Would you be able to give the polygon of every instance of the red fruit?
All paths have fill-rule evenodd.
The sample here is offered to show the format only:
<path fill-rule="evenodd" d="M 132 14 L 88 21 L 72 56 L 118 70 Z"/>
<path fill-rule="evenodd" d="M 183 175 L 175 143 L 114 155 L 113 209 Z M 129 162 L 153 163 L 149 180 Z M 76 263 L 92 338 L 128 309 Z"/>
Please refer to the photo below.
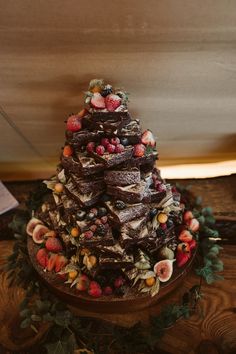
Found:
<path fill-rule="evenodd" d="M 105 151 L 105 150 L 104 146 L 100 145 L 99 144 L 96 148 L 96 153 L 101 156 L 104 155 Z"/>
<path fill-rule="evenodd" d="M 29 221 L 26 228 L 26 233 L 30 236 L 34 235 L 33 234 L 33 232 L 35 228 L 38 224 L 42 224 L 42 221 L 34 217 L 32 217 Z"/>
<path fill-rule="evenodd" d="M 58 255 L 54 253 L 52 253 L 49 258 L 47 266 L 47 270 L 50 271 L 51 271 L 54 269 L 56 262 L 56 258 L 57 260 Z"/>
<path fill-rule="evenodd" d="M 197 243 L 195 239 L 192 239 L 189 243 L 190 251 L 196 248 Z"/>
<path fill-rule="evenodd" d="M 96 225 L 101 225 L 102 223 L 101 219 L 97 219 L 95 222 Z"/>
<path fill-rule="evenodd" d="M 106 108 L 105 101 L 104 97 L 98 92 L 95 92 L 92 97 L 90 102 L 93 107 L 97 109 L 102 109 Z"/>
<path fill-rule="evenodd" d="M 186 211 L 183 216 L 183 220 L 186 222 L 192 219 L 193 219 L 193 213 L 190 211 Z"/>
<path fill-rule="evenodd" d="M 73 154 L 73 150 L 70 145 L 65 145 L 63 151 L 63 156 L 65 157 L 69 157 Z"/>
<path fill-rule="evenodd" d="M 157 190 L 158 192 L 162 192 L 166 191 L 166 186 L 165 185 L 161 183 L 161 184 L 158 185 Z"/>
<path fill-rule="evenodd" d="M 199 225 L 200 227 L 199 221 L 195 218 L 191 219 L 187 222 L 187 224 L 188 226 L 191 231 L 196 232 L 199 230 Z"/>
<path fill-rule="evenodd" d="M 65 282 L 67 279 L 67 274 L 66 273 L 62 274 L 58 273 L 60 274 L 57 274 L 58 277 Z"/>
<path fill-rule="evenodd" d="M 120 106 L 121 102 L 121 98 L 117 95 L 113 94 L 110 94 L 106 96 L 105 101 L 106 107 L 108 111 L 112 112 L 114 111 Z"/>
<path fill-rule="evenodd" d="M 105 147 L 107 147 L 110 143 L 108 138 L 102 138 L 101 142 L 101 146 L 102 145 Z"/>
<path fill-rule="evenodd" d="M 92 208 L 91 210 L 90 208 L 90 213 L 93 213 L 96 217 L 98 213 L 98 209 L 96 208 Z"/>
<path fill-rule="evenodd" d="M 108 150 L 106 151 L 110 153 L 110 154 L 115 152 L 116 146 L 112 144 L 108 144 L 106 148 Z"/>
<path fill-rule="evenodd" d="M 84 232 L 84 237 L 87 239 L 91 239 L 93 236 L 93 232 L 91 230 L 87 230 L 89 231 Z"/>
<path fill-rule="evenodd" d="M 94 152 L 95 150 L 95 143 L 93 142 L 89 142 L 86 147 L 87 152 Z"/>
<path fill-rule="evenodd" d="M 107 216 L 103 216 L 102 218 L 101 216 L 101 220 L 102 224 L 106 224 L 108 220 L 108 217 Z"/>
<path fill-rule="evenodd" d="M 72 115 L 68 118 L 67 123 L 67 130 L 74 132 L 81 130 L 82 126 L 81 119 L 78 115 Z"/>
<path fill-rule="evenodd" d="M 103 290 L 104 295 L 108 295 L 107 296 L 112 294 L 113 292 L 112 288 L 110 286 L 106 286 Z"/>
<path fill-rule="evenodd" d="M 59 239 L 50 237 L 51 238 L 48 238 L 45 245 L 47 250 L 51 252 L 55 252 L 56 253 L 61 252 L 63 248 L 62 249 L 62 245 Z"/>
<path fill-rule="evenodd" d="M 90 230 L 94 233 L 96 230 L 97 229 L 97 225 L 91 225 L 90 228 Z"/>
<path fill-rule="evenodd" d="M 46 249 L 44 248 L 40 248 L 42 249 L 39 249 L 36 255 L 37 262 L 43 267 L 45 268 L 47 267 L 49 258 L 48 257 L 48 253 Z"/>
<path fill-rule="evenodd" d="M 177 265 L 179 268 L 183 266 L 183 265 L 187 263 L 190 258 L 190 255 L 186 253 L 178 251 L 176 254 L 176 259 Z"/>
<path fill-rule="evenodd" d="M 64 266 L 68 263 L 68 259 L 65 256 L 61 255 L 57 255 L 55 265 L 55 272 L 60 272 Z"/>
<path fill-rule="evenodd" d="M 167 228 L 167 224 L 165 223 L 161 223 L 160 226 L 162 229 L 162 230 L 166 230 Z"/>
<path fill-rule="evenodd" d="M 189 243 L 183 242 L 184 243 L 179 243 L 177 247 L 177 251 L 180 252 L 182 252 L 188 254 L 190 253 L 190 248 Z"/>
<path fill-rule="evenodd" d="M 191 233 L 187 230 L 183 230 L 180 234 L 178 238 L 179 238 L 180 241 L 185 242 L 189 242 L 191 241 L 193 237 Z"/>
<path fill-rule="evenodd" d="M 120 139 L 118 137 L 114 137 L 110 139 L 111 144 L 116 145 L 120 144 Z"/>
<path fill-rule="evenodd" d="M 146 148 L 145 145 L 141 144 L 136 144 L 134 147 L 133 155 L 136 157 L 140 157 L 144 156 Z"/>
<path fill-rule="evenodd" d="M 153 134 L 150 130 L 147 130 L 142 134 L 141 141 L 144 145 L 148 145 L 152 147 L 155 147 L 156 142 L 155 141 Z"/>
<path fill-rule="evenodd" d="M 102 290 L 99 284 L 95 281 L 91 281 L 90 283 L 88 292 L 89 294 L 90 295 L 94 297 L 100 297 L 102 294 Z"/>
<path fill-rule="evenodd" d="M 117 288 L 121 287 L 124 283 L 125 281 L 123 277 L 121 276 L 119 276 L 119 277 L 115 279 L 114 283 L 114 287 Z"/>
<path fill-rule="evenodd" d="M 44 236 L 48 231 L 49 233 L 49 229 L 46 226 L 41 224 L 37 224 L 33 230 L 33 234 L 32 237 L 34 242 L 38 244 L 40 244 L 44 242 Z"/>
<path fill-rule="evenodd" d="M 88 276 L 84 274 L 82 274 L 79 278 L 78 283 L 76 285 L 76 289 L 80 291 L 84 291 L 88 289 L 89 285 L 89 281 L 90 283 Z"/>
<path fill-rule="evenodd" d="M 121 144 L 117 144 L 119 145 L 116 145 L 115 149 L 115 153 L 120 153 L 124 151 L 125 149 L 123 145 Z"/>
<path fill-rule="evenodd" d="M 171 278 L 173 271 L 173 264 L 174 260 L 165 259 L 158 262 L 154 265 L 154 271 L 161 282 L 166 282 Z"/>

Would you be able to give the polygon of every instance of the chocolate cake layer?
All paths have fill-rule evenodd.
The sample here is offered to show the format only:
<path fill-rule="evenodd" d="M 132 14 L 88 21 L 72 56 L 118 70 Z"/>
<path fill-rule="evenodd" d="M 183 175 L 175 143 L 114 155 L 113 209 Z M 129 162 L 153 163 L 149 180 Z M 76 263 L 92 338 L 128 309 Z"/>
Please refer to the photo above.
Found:
<path fill-rule="evenodd" d="M 93 141 L 95 142 L 100 140 L 103 136 L 105 134 L 101 131 L 90 131 L 87 129 L 83 129 L 83 130 L 73 133 L 73 134 L 72 138 L 67 139 L 70 144 L 71 145 L 76 148 L 76 147 L 80 146 L 85 145 L 90 142 Z"/>
<path fill-rule="evenodd" d="M 138 168 L 134 168 L 130 169 L 126 169 L 112 170 L 108 170 L 104 172 L 104 179 L 107 184 L 111 185 L 120 186 L 124 186 L 136 183 L 139 183 L 141 180 L 140 176 L 140 172 Z"/>
<path fill-rule="evenodd" d="M 88 156 L 81 154 L 76 161 L 73 157 L 66 157 L 62 156 L 61 159 L 61 163 L 64 168 L 70 173 L 71 172 L 77 175 L 78 176 L 88 176 L 92 174 L 96 174 L 104 170 L 104 164 L 96 162 L 93 157 Z"/>
<path fill-rule="evenodd" d="M 92 192 L 94 193 L 97 192 L 105 190 L 106 184 L 105 184 L 103 176 L 96 176 L 96 177 L 93 175 L 89 177 L 79 177 L 72 173 L 70 174 L 71 178 L 76 185 L 77 188 L 80 193 L 88 194 Z"/>
<path fill-rule="evenodd" d="M 126 186 L 115 186 L 107 185 L 107 193 L 111 195 L 116 199 L 118 199 L 122 200 L 127 203 L 131 204 L 138 203 L 142 201 L 145 195 L 146 189 L 146 184 L 143 180 L 139 183 Z"/>
<path fill-rule="evenodd" d="M 138 119 L 134 119 L 136 120 L 131 120 L 129 124 L 125 125 L 118 133 L 118 134 L 120 138 L 127 138 L 130 144 L 136 144 L 140 143 L 141 139 L 142 132 L 141 131 L 140 123 Z"/>
<path fill-rule="evenodd" d="M 105 203 L 110 214 L 109 217 L 112 223 L 113 219 L 115 223 L 124 224 L 124 223 L 134 219 L 142 216 L 149 212 L 149 208 L 145 205 L 140 203 L 138 204 L 131 204 L 133 205 L 128 204 L 125 208 L 121 210 L 116 208 L 113 203 L 109 201 Z"/>
<path fill-rule="evenodd" d="M 79 192 L 76 185 L 70 180 L 64 185 L 64 189 L 68 196 L 73 199 L 83 207 L 88 207 L 93 205 L 98 202 L 100 197 L 104 190 L 97 191 L 93 192 L 91 192 L 88 194 L 84 194 Z"/>
<path fill-rule="evenodd" d="M 88 128 L 92 130 L 97 130 L 105 132 L 107 134 L 117 134 L 120 129 L 121 129 L 131 121 L 131 117 L 129 113 L 130 112 L 94 112 L 93 114 L 89 114 L 89 115 L 83 118 L 83 120 Z"/>

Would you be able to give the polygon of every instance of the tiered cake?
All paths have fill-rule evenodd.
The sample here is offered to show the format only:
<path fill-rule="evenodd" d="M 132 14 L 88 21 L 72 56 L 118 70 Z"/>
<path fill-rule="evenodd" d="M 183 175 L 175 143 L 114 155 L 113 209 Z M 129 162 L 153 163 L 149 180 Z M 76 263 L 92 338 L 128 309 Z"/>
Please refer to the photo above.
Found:
<path fill-rule="evenodd" d="M 161 178 L 156 162 L 158 157 L 154 136 L 150 130 L 141 131 L 139 119 L 132 119 L 127 107 L 128 97 L 124 91 L 114 89 L 103 80 L 91 80 L 85 99 L 85 108 L 77 114 L 69 116 L 66 123 L 66 141 L 61 156 L 61 161 L 56 174 L 51 180 L 45 182 L 51 191 L 47 199 L 35 213 L 27 226 L 27 231 L 31 245 L 31 256 L 35 257 L 37 265 L 45 274 L 52 274 L 65 283 L 69 291 L 79 298 L 88 297 L 97 302 L 98 298 L 113 299 L 117 297 L 125 299 L 134 293 L 136 297 L 144 295 L 152 297 L 159 292 L 160 284 L 170 281 L 174 274 L 173 270 L 188 264 L 196 246 L 195 236 L 199 226 L 191 211 L 186 211 L 180 195 L 177 190 Z"/>

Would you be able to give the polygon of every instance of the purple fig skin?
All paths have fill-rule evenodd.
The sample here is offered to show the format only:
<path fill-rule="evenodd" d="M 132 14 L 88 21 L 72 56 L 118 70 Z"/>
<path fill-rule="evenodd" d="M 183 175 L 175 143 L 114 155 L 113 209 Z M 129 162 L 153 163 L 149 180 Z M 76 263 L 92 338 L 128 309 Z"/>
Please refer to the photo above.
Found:
<path fill-rule="evenodd" d="M 161 282 L 166 282 L 171 278 L 173 271 L 173 261 L 175 260 L 164 260 L 157 262 L 154 266 L 154 271 L 157 275 L 157 276 Z"/>

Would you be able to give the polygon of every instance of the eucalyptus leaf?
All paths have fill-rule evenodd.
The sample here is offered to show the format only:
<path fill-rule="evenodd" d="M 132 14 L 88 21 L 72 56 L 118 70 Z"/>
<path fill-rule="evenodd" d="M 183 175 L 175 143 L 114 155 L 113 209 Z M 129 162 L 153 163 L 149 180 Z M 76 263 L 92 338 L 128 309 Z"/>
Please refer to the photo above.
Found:
<path fill-rule="evenodd" d="M 20 328 L 24 329 L 25 328 L 29 327 L 31 323 L 31 319 L 29 318 L 27 318 L 23 320 L 20 325 Z"/>

